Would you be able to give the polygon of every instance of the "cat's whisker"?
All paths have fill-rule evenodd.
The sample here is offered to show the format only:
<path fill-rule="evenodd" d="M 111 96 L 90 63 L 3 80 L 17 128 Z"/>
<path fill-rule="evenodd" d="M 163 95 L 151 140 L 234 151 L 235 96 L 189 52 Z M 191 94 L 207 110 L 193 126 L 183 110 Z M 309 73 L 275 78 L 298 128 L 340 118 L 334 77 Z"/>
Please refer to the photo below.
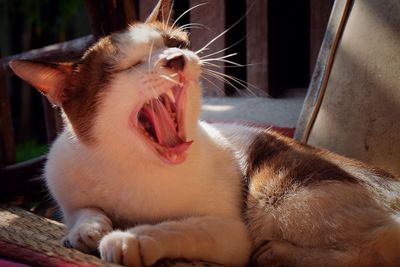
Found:
<path fill-rule="evenodd" d="M 185 24 L 177 28 L 179 30 L 196 29 L 206 29 L 210 30 L 210 28 L 203 24 L 199 23 L 187 23 L 189 24 Z"/>
<path fill-rule="evenodd" d="M 237 42 L 230 46 L 220 50 L 207 55 L 205 55 L 202 57 L 199 58 L 202 60 L 209 57 L 223 52 L 235 46 L 241 42 L 245 39 L 246 39 L 247 35 L 241 39 Z"/>
<path fill-rule="evenodd" d="M 231 82 L 229 80 L 225 78 L 212 73 L 207 73 L 205 72 L 204 74 L 208 75 L 217 79 L 223 82 L 228 84 L 229 85 L 230 85 L 236 89 L 239 90 L 241 89 L 238 88 Z"/>
<path fill-rule="evenodd" d="M 206 3 L 201 3 L 199 4 L 194 6 L 188 9 L 179 16 L 174 22 L 171 26 L 169 32 L 167 33 L 171 34 L 172 29 L 174 29 L 174 27 L 181 18 L 186 14 L 192 10 L 199 7 L 208 4 Z"/>
<path fill-rule="evenodd" d="M 253 95 L 257 95 L 251 90 L 251 87 L 255 89 L 256 91 L 260 91 L 260 89 L 254 85 L 251 84 L 245 81 L 235 77 L 215 71 L 211 70 L 208 70 L 211 72 L 215 74 L 216 75 L 220 75 L 220 76 L 225 78 L 231 81 L 236 83 L 245 88 Z"/>
<path fill-rule="evenodd" d="M 187 31 L 193 29 L 203 29 L 203 28 L 196 26 L 188 26 L 186 27 L 178 29 L 182 31 Z"/>
<path fill-rule="evenodd" d="M 209 83 L 214 86 L 214 88 L 218 91 L 217 94 L 221 93 L 221 95 L 225 95 L 225 93 L 222 89 L 209 79 L 207 78 L 203 75 L 202 74 L 202 79 L 203 79 Z"/>
<path fill-rule="evenodd" d="M 223 56 L 215 58 L 200 59 L 203 61 L 208 61 L 220 59 L 224 59 L 238 55 L 238 53 L 233 53 Z"/>
<path fill-rule="evenodd" d="M 208 75 L 217 79 L 225 83 L 226 83 L 234 88 L 238 91 L 239 91 L 241 90 L 230 81 L 226 78 L 218 75 L 214 73 L 206 72 L 204 72 L 204 74 Z"/>
<path fill-rule="evenodd" d="M 252 88 L 257 92 L 261 92 L 261 89 L 260 89 L 256 86 L 252 84 L 240 79 L 214 70 L 207 69 L 204 71 L 208 71 L 206 72 L 211 73 L 220 77 L 224 79 L 224 80 L 228 80 L 232 82 L 236 83 L 241 86 L 247 89 L 251 94 L 255 96 L 258 95 L 250 88 Z M 235 90 L 236 89 L 238 88 L 234 86 Z M 230 84 L 231 86 L 231 83 Z"/>
<path fill-rule="evenodd" d="M 233 24 L 227 29 L 225 30 L 221 33 L 215 37 L 201 48 L 194 53 L 197 54 L 198 54 L 202 52 L 213 43 L 217 40 L 223 36 L 229 31 L 242 21 L 245 17 L 246 18 L 251 9 L 254 7 L 254 1 L 251 6 L 242 17 Z"/>
<path fill-rule="evenodd" d="M 240 64 L 236 66 L 237 65 L 230 66 L 232 65 L 228 65 L 228 66 L 214 64 L 210 62 L 200 62 L 204 65 L 213 67 L 221 69 L 226 68 L 237 68 L 253 66 L 257 66 L 265 64 L 266 63 L 258 63 L 246 64 L 242 65 Z"/>
<path fill-rule="evenodd" d="M 182 86 L 182 83 L 179 82 L 174 80 L 174 79 L 171 78 L 165 75 L 161 75 L 158 77 L 160 77 L 167 80 L 180 86 Z"/>
<path fill-rule="evenodd" d="M 244 67 L 247 65 L 243 65 L 239 63 L 234 62 L 229 60 L 221 59 L 212 59 L 214 60 L 202 61 L 202 63 L 207 63 L 211 61 L 215 61 L 220 62 L 228 63 L 234 66 L 239 67 Z"/>
<path fill-rule="evenodd" d="M 153 40 L 150 47 L 149 51 L 148 62 L 148 72 L 152 71 L 151 70 L 150 68 L 151 64 L 151 60 L 154 43 L 154 40 Z"/>
<path fill-rule="evenodd" d="M 166 25 L 164 16 L 164 12 L 161 12 L 161 16 L 162 20 L 161 22 L 163 30 L 167 29 L 166 28 Z"/>
<path fill-rule="evenodd" d="M 173 8 L 174 4 L 174 1 L 171 1 L 170 8 L 166 23 L 164 25 L 164 31 L 166 31 L 167 33 L 168 24 L 171 18 Z"/>
<path fill-rule="evenodd" d="M 209 66 L 217 68 L 223 68 L 226 66 L 220 65 L 219 65 L 209 62 L 200 62 L 204 65 Z"/>

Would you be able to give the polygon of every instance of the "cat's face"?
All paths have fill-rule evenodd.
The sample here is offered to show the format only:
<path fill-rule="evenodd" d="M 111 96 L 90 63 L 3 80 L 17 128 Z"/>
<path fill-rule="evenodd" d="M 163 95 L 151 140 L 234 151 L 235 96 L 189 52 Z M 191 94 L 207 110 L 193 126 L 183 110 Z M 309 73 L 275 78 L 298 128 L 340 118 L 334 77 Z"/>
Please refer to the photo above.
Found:
<path fill-rule="evenodd" d="M 171 12 L 170 3 L 166 0 L 161 0 L 145 23 L 136 23 L 127 29 L 104 38 L 91 47 L 77 64 L 52 64 L 27 61 L 13 61 L 10 65 L 17 74 L 37 88 L 48 97 L 51 102 L 63 108 L 67 118 L 67 123 L 81 142 L 109 151 L 132 153 L 171 164 L 176 164 L 184 161 L 193 139 L 195 135 L 200 108 L 200 95 L 199 78 L 201 70 L 200 60 L 195 53 L 187 49 L 188 43 L 188 34 L 167 22 Z"/>
<path fill-rule="evenodd" d="M 186 155 L 186 151 L 190 147 L 195 130 L 200 108 L 200 90 L 199 85 L 200 63 L 196 54 L 185 48 L 187 44 L 186 34 L 180 32 L 174 33 L 160 27 L 161 24 L 137 24 L 122 32 L 112 35 L 108 41 L 115 47 L 107 59 L 112 74 L 108 85 L 100 95 L 101 102 L 98 109 L 98 115 L 95 120 L 94 127 L 94 132 L 98 142 L 107 146 L 124 146 L 131 145 L 136 151 L 141 150 L 144 155 L 151 152 L 165 162 L 174 164 L 184 162 Z"/>

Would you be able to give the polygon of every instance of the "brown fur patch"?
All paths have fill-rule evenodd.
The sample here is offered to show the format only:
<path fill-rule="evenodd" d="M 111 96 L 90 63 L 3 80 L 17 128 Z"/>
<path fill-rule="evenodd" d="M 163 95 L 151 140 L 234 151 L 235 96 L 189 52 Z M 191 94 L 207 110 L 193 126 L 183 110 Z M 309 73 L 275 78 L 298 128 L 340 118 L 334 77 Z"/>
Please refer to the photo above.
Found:
<path fill-rule="evenodd" d="M 182 48 L 190 46 L 189 45 L 189 37 L 187 32 L 180 29 L 176 27 L 172 28 L 171 26 L 162 24 L 162 23 L 157 21 L 147 24 L 154 28 L 158 31 L 160 32 L 164 39 L 164 42 L 167 47 L 177 47 L 179 46 L 173 44 L 179 43 L 182 44 Z"/>
<path fill-rule="evenodd" d="M 98 42 L 88 50 L 80 61 L 75 67 L 64 93 L 64 101 L 62 105 L 63 109 L 71 123 L 74 130 L 80 140 L 88 143 L 92 143 L 96 140 L 91 131 L 97 111 L 100 100 L 99 95 L 110 81 L 112 76 L 110 59 L 115 52 L 115 48 L 111 43 L 109 37 L 105 37 Z"/>
<path fill-rule="evenodd" d="M 94 119 L 97 114 L 99 102 L 101 103 L 100 94 L 113 77 L 114 72 L 118 72 L 118 68 L 114 66 L 118 47 L 111 35 L 101 39 L 88 50 L 78 64 L 74 68 L 63 96 L 63 102 L 62 107 L 71 123 L 74 130 L 80 140 L 87 143 L 91 143 L 95 142 L 95 137 L 91 132 L 91 128 L 93 127 Z M 187 33 L 176 28 L 171 28 L 158 22 L 147 23 L 162 34 L 166 46 L 177 46 L 181 44 L 184 47 L 188 46 L 189 42 Z M 122 34 L 130 29 L 128 28 L 115 34 Z M 129 27 L 135 27 L 135 24 Z"/>
<path fill-rule="evenodd" d="M 330 161 L 321 156 L 324 152 L 318 149 L 298 143 L 291 139 L 279 135 L 271 131 L 267 131 L 256 136 L 249 150 L 247 177 L 252 177 L 257 173 L 262 172 L 264 177 L 259 179 L 278 179 L 285 184 L 291 184 L 295 183 L 301 185 L 308 185 L 330 180 L 335 181 L 356 183 L 358 179 L 346 172 Z"/>

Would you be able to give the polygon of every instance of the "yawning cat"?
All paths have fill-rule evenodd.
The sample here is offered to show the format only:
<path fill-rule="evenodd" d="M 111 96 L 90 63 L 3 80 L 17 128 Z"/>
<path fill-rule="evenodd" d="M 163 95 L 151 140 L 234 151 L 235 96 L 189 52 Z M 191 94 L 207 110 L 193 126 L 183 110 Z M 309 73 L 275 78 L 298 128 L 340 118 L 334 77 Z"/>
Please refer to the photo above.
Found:
<path fill-rule="evenodd" d="M 229 266 L 244 266 L 248 264 L 253 250 L 252 263 L 259 266 L 400 266 L 399 187 L 399 180 L 384 172 L 322 150 L 302 145 L 272 132 L 244 126 L 223 124 L 210 125 L 198 121 L 201 102 L 201 89 L 199 79 L 203 68 L 200 56 L 188 48 L 188 34 L 171 24 L 171 5 L 169 0 L 161 0 L 145 23 L 137 23 L 122 31 L 101 39 L 89 49 L 78 63 L 56 64 L 19 60 L 9 63 L 15 73 L 45 94 L 52 103 L 62 108 L 64 116 L 64 129 L 51 148 L 45 170 L 45 176 L 48 188 L 60 207 L 69 230 L 64 243 L 85 252 L 99 251 L 104 260 L 131 266 L 150 266 L 162 259 L 201 260 Z"/>

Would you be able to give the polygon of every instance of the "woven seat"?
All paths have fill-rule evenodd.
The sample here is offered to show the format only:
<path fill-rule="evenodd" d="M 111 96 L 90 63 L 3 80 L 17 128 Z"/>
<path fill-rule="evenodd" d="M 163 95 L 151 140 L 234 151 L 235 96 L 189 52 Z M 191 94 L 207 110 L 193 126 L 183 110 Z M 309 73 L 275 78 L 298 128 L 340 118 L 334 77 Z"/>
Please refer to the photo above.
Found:
<path fill-rule="evenodd" d="M 65 234 L 65 225 L 33 214 L 29 212 L 19 208 L 7 206 L 0 207 L 0 259 L 4 257 L 18 262 L 36 266 L 44 266 L 48 267 L 57 266 L 118 266 L 120 265 L 111 264 L 103 261 L 97 257 L 85 254 L 76 250 L 63 247 L 60 241 Z M 166 260 L 157 264 L 158 267 L 167 267 L 201 266 L 216 267 L 221 265 L 212 264 L 204 262 L 189 262 L 182 260 L 177 261 L 173 260 Z"/>

